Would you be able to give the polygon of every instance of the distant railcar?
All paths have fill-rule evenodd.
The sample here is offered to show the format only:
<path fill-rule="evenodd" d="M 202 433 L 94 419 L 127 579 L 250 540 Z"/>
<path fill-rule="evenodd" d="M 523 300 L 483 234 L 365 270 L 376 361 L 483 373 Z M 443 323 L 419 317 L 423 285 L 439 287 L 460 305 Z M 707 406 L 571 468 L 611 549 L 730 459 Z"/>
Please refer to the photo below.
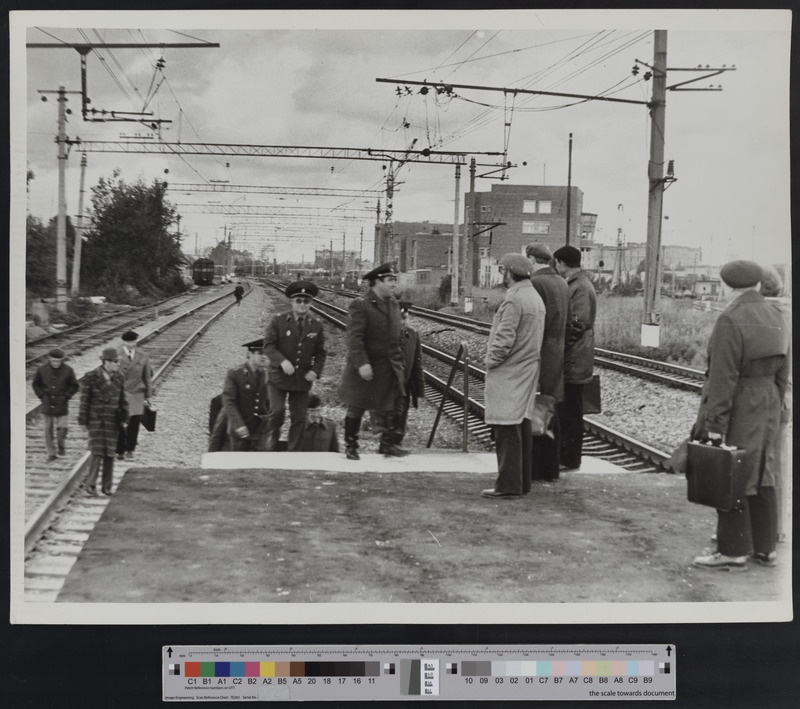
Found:
<path fill-rule="evenodd" d="M 215 273 L 215 266 L 213 260 L 206 258 L 199 258 L 194 262 L 192 270 L 193 280 L 196 285 L 209 285 L 213 284 L 213 280 Z"/>

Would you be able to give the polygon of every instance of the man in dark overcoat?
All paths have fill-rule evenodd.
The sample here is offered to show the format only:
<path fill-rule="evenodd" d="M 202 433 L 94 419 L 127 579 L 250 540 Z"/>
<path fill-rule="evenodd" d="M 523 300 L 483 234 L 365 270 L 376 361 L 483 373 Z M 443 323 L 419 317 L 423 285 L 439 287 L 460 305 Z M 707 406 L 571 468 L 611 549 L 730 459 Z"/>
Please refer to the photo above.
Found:
<path fill-rule="evenodd" d="M 237 306 L 240 306 L 244 293 L 244 289 L 240 282 L 238 282 L 234 289 L 234 294 Z"/>
<path fill-rule="evenodd" d="M 119 373 L 119 355 L 116 348 L 105 348 L 101 356 L 101 366 L 87 373 L 82 381 L 78 423 L 88 428 L 88 442 L 91 453 L 90 467 L 85 483 L 88 494 L 96 496 L 96 479 L 102 464 L 102 476 L 101 489 L 103 493 L 110 496 L 113 480 L 114 455 L 120 428 L 128 421 L 128 404 L 125 392 L 123 376 Z"/>
<path fill-rule="evenodd" d="M 533 272 L 530 280 L 544 302 L 546 311 L 540 365 L 539 391 L 543 395 L 551 397 L 555 406 L 564 401 L 564 353 L 566 328 L 569 312 L 569 286 L 551 265 L 552 255 L 546 245 L 534 243 L 527 247 L 526 254 L 530 261 Z M 554 406 L 547 435 L 533 435 L 532 476 L 534 480 L 552 481 L 559 477 L 560 427 L 557 412 Z"/>
<path fill-rule="evenodd" d="M 401 444 L 406 432 L 408 413 L 411 406 L 418 408 L 418 398 L 424 398 L 424 372 L 422 362 L 421 342 L 418 332 L 408 324 L 407 320 L 412 303 L 408 301 L 400 301 L 399 304 L 402 321 L 401 339 L 403 343 L 404 359 L 404 383 L 406 391 L 402 401 L 402 407 L 400 413 L 400 423 L 398 443 Z"/>
<path fill-rule="evenodd" d="M 40 367 L 35 374 L 32 383 L 32 388 L 41 402 L 41 414 L 44 420 L 44 433 L 48 462 L 52 462 L 60 455 L 65 455 L 65 443 L 68 432 L 68 402 L 80 389 L 73 369 L 64 363 L 65 354 L 63 350 L 55 348 L 48 353 L 48 362 Z"/>
<path fill-rule="evenodd" d="M 791 379 L 791 340 L 789 324 L 778 303 L 767 301 L 759 291 L 762 276 L 761 267 L 754 262 L 738 260 L 725 264 L 720 271 L 720 277 L 733 291 L 733 300 L 715 323 L 708 345 L 708 367 L 697 418 L 692 431 L 692 438 L 719 442 L 745 450 L 746 454 L 742 464 L 747 481 L 744 499 L 731 511 L 717 511 L 717 553 L 695 557 L 693 564 L 700 567 L 727 570 L 745 570 L 750 553 L 755 562 L 770 567 L 777 563 L 777 502 L 775 486 L 778 480 L 779 434 L 783 402 Z"/>
<path fill-rule="evenodd" d="M 285 416 L 286 402 L 288 397 L 290 420 L 290 426 L 287 450 L 291 452 L 299 451 L 301 446 L 310 389 L 315 381 L 321 376 L 326 358 L 324 331 L 321 321 L 310 312 L 312 302 L 319 290 L 315 283 L 299 279 L 287 286 L 285 293 L 291 302 L 291 309 L 275 316 L 268 325 L 264 342 L 264 351 L 269 359 L 268 390 L 270 412 L 268 420 L 268 450 L 276 450 Z"/>
<path fill-rule="evenodd" d="M 138 439 L 138 435 L 145 406 L 150 406 L 154 391 L 152 380 L 152 370 L 147 352 L 136 346 L 139 334 L 131 330 L 124 333 L 121 337 L 122 343 L 118 349 L 119 359 L 119 371 L 124 380 L 129 409 L 129 418 L 127 426 L 121 428 L 116 449 L 117 459 L 133 458 Z"/>
<path fill-rule="evenodd" d="M 268 360 L 263 348 L 265 340 L 259 339 L 242 345 L 248 349 L 248 359 L 244 364 L 227 372 L 222 393 L 222 411 L 219 416 L 224 416 L 227 423 L 227 434 L 231 451 L 257 451 L 266 450 L 266 421 L 268 414 L 268 400 L 265 369 Z"/>
<path fill-rule="evenodd" d="M 344 425 L 346 454 L 349 459 L 358 460 L 358 435 L 364 411 L 377 411 L 381 432 L 379 452 L 390 457 L 407 455 L 408 451 L 397 446 L 400 418 L 398 414 L 405 392 L 404 382 L 405 374 L 403 348 L 401 336 L 402 322 L 398 304 L 393 295 L 397 285 L 397 271 L 391 263 L 384 263 L 362 277 L 370 284 L 364 295 L 353 300 L 349 307 L 349 321 L 346 333 L 347 357 L 338 393 L 347 409 Z"/>
<path fill-rule="evenodd" d="M 564 401 L 556 408 L 561 428 L 560 462 L 568 471 L 580 468 L 582 456 L 583 424 L 583 386 L 591 382 L 593 373 L 594 345 L 594 328 L 596 313 L 596 293 L 588 273 L 581 269 L 581 251 L 574 246 L 566 245 L 555 251 L 554 256 L 557 272 L 566 280 L 569 291 L 569 313 L 565 336 L 564 371 Z"/>

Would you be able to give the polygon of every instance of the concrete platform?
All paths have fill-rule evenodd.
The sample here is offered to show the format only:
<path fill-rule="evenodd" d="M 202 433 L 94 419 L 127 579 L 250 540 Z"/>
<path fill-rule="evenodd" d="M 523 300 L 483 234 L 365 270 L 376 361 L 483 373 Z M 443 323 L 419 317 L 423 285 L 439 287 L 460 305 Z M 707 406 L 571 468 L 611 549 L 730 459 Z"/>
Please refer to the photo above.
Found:
<path fill-rule="evenodd" d="M 201 465 L 202 469 L 229 470 L 265 470 L 324 471 L 340 473 L 353 473 L 376 472 L 382 473 L 437 472 L 482 473 L 497 473 L 497 462 L 495 453 L 465 453 L 449 450 L 428 450 L 400 458 L 387 457 L 376 453 L 361 453 L 361 461 L 349 461 L 343 453 L 238 452 L 215 452 L 203 454 Z M 564 475 L 624 473 L 629 472 L 615 464 L 596 458 L 585 456 L 580 470 L 566 472 Z"/>

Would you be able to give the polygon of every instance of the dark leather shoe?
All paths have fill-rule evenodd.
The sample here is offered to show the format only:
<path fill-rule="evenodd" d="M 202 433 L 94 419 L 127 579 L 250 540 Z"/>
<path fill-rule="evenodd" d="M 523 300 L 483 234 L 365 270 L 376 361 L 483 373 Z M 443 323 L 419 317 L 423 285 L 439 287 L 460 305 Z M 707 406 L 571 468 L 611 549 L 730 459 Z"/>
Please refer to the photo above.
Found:
<path fill-rule="evenodd" d="M 95 497 L 99 496 L 98 495 L 95 485 L 91 485 L 86 487 L 86 491 L 87 495 Z"/>
<path fill-rule="evenodd" d="M 481 495 L 488 498 L 517 498 L 521 496 L 519 493 L 501 492 L 491 488 L 490 489 L 486 489 L 481 492 Z"/>
<path fill-rule="evenodd" d="M 357 448 L 353 447 L 346 447 L 346 458 L 350 460 L 360 460 L 360 456 Z"/>
<path fill-rule="evenodd" d="M 110 488 L 105 487 L 101 490 L 104 495 L 110 496 L 113 494 Z"/>
<path fill-rule="evenodd" d="M 125 458 L 124 454 L 117 454 L 116 459 L 119 460 L 124 460 Z"/>
<path fill-rule="evenodd" d="M 403 457 L 409 455 L 410 451 L 406 449 L 401 448 L 394 444 L 388 444 L 386 445 L 381 445 L 379 448 L 379 453 L 389 457 Z"/>

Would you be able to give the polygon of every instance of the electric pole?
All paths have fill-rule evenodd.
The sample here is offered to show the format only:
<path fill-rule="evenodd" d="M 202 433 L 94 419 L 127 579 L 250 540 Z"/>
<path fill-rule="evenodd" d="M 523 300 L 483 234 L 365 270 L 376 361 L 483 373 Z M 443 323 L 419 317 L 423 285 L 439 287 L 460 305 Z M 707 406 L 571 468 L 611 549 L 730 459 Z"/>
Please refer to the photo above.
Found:
<path fill-rule="evenodd" d="M 572 165 L 572 150 L 573 134 L 569 133 L 568 166 L 567 194 L 566 199 L 566 245 L 570 245 L 571 237 L 571 187 Z"/>
<path fill-rule="evenodd" d="M 476 170 L 476 160 L 473 156 L 470 160 L 470 180 L 469 185 L 470 203 L 465 206 L 465 237 L 464 260 L 463 272 L 464 276 L 464 286 L 465 298 L 472 298 L 474 282 L 474 263 L 476 244 L 474 243 L 475 235 L 475 209 L 476 197 L 475 192 Z"/>
<path fill-rule="evenodd" d="M 87 155 L 83 154 L 81 160 L 81 164 L 78 212 L 77 218 L 74 248 L 72 270 L 71 294 L 74 298 L 79 293 L 80 281 L 81 256 L 83 233 L 83 218 L 85 174 L 87 165 Z"/>
<path fill-rule="evenodd" d="M 643 345 L 658 346 L 660 317 L 659 306 L 660 294 L 661 248 L 661 230 L 663 211 L 665 119 L 667 62 L 667 30 L 655 30 L 654 35 L 654 54 L 652 95 L 650 104 L 651 124 L 650 157 L 648 165 L 648 178 L 649 182 L 645 278 L 644 291 L 644 316 L 641 335 Z"/>
<path fill-rule="evenodd" d="M 460 187 L 461 165 L 456 163 L 455 170 L 455 187 L 454 210 L 454 218 L 452 248 L 452 260 L 451 295 L 450 297 L 451 305 L 457 305 L 459 301 L 459 269 L 460 265 L 459 248 L 459 228 L 460 208 L 459 203 Z"/>

